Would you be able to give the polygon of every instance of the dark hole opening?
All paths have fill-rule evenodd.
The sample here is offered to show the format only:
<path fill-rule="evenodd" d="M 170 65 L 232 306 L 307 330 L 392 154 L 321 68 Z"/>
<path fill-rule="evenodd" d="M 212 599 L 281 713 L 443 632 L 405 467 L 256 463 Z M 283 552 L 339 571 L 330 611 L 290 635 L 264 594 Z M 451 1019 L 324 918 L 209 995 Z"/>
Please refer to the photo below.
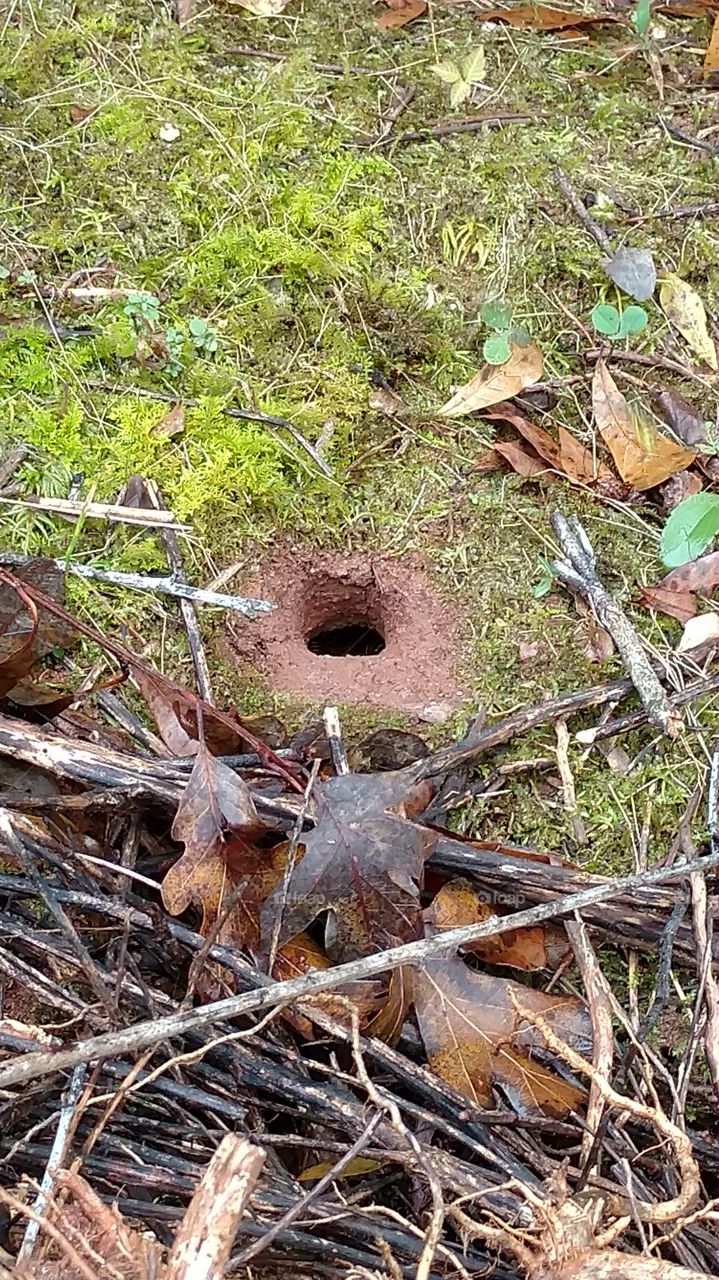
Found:
<path fill-rule="evenodd" d="M 342 623 L 331 625 L 327 625 L 312 634 L 307 641 L 307 647 L 312 653 L 322 656 L 353 656 L 360 657 L 377 655 L 385 649 L 385 640 L 377 629 L 365 623 Z"/>

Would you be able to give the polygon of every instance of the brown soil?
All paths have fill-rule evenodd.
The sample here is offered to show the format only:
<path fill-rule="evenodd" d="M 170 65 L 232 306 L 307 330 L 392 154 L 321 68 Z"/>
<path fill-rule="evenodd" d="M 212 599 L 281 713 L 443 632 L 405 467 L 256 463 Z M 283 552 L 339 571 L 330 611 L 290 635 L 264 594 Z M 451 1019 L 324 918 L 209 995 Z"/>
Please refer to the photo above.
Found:
<path fill-rule="evenodd" d="M 256 576 L 242 585 L 249 595 L 271 600 L 277 608 L 251 622 L 236 614 L 229 623 L 231 645 L 236 655 L 257 667 L 276 690 L 302 694 L 319 702 L 360 703 L 398 709 L 427 720 L 442 721 L 466 697 L 455 676 L 461 615 L 459 608 L 442 597 L 428 575 L 423 560 L 415 553 L 401 558 L 318 552 L 302 547 L 284 547 L 262 563 Z M 318 633 L 332 644 L 332 631 L 342 627 L 372 628 L 379 644 L 384 640 L 383 652 L 360 656 L 353 654 L 334 656 L 313 652 L 306 646 Z"/>

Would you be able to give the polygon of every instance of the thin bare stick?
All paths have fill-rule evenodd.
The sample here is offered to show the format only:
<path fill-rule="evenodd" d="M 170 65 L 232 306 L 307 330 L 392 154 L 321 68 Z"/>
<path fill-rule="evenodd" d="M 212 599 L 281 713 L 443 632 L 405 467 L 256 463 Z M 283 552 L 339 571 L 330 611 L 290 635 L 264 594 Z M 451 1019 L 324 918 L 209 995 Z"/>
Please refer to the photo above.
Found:
<path fill-rule="evenodd" d="M 589 602 L 598 620 L 612 636 L 621 655 L 628 673 L 647 713 L 649 721 L 674 738 L 684 725 L 680 713 L 673 707 L 650 662 L 640 637 L 631 623 L 597 576 L 594 552 L 583 526 L 576 515 L 567 520 L 561 512 L 555 511 L 550 519 L 565 559 L 552 561 L 552 568 L 559 579 Z"/>
<path fill-rule="evenodd" d="M 180 597 L 179 606 L 190 649 L 198 692 L 201 698 L 210 705 L 215 705 L 210 673 L 200 631 L 196 612 L 190 599 Z M 179 540 L 174 530 L 165 529 L 160 532 L 174 583 L 187 584 Z M 148 479 L 145 483 L 145 488 L 155 508 L 159 510 L 166 510 L 160 489 L 154 481 Z"/>
<path fill-rule="evenodd" d="M 324 711 L 323 718 L 332 760 L 337 775 L 347 775 L 350 771 L 346 751 L 344 747 L 338 709 L 332 706 L 327 706 Z"/>
<path fill-rule="evenodd" d="M 60 559 L 51 561 L 60 569 L 84 578 L 100 581 L 134 590 L 164 594 L 186 600 L 238 611 L 251 618 L 257 614 L 271 611 L 275 606 L 268 601 L 216 592 L 193 586 L 174 577 L 164 577 L 111 570 Z M 0 563 L 10 565 L 27 564 L 31 558 L 17 553 L 1 552 Z"/>
<path fill-rule="evenodd" d="M 0 495 L 0 503 L 53 513 L 73 518 L 107 519 L 112 522 L 158 528 L 168 527 L 185 531 L 188 526 L 178 523 L 171 511 L 155 512 L 150 509 L 127 507 L 122 505 L 79 500 L 53 498 L 36 495 L 20 497 Z"/>
<path fill-rule="evenodd" d="M 73 1047 L 57 1051 L 26 1054 L 16 1061 L 0 1064 L 0 1089 L 74 1066 L 78 1063 L 110 1057 L 145 1048 L 162 1040 L 233 1018 L 290 1003 L 307 996 L 410 964 L 421 964 L 428 958 L 458 949 L 483 938 L 557 918 L 600 902 L 606 902 L 616 895 L 654 885 L 686 879 L 692 874 L 707 871 L 719 864 L 719 849 L 693 862 L 655 868 L 631 876 L 623 877 L 501 917 L 493 915 L 480 923 L 449 930 L 432 938 L 409 943 L 325 970 L 313 970 L 301 976 L 253 990 L 196 1008 L 144 1021 L 130 1027 L 82 1040 Z"/>
<path fill-rule="evenodd" d="M 420 129 L 408 130 L 395 137 L 391 135 L 387 137 L 374 139 L 373 146 L 378 147 L 394 144 L 401 145 L 438 139 L 459 133 L 474 132 L 484 128 L 499 128 L 516 123 L 535 123 L 546 118 L 542 113 L 497 113 L 493 115 L 479 116 Z"/>
<path fill-rule="evenodd" d="M 578 220 L 585 228 L 598 246 L 611 258 L 615 254 L 612 245 L 606 233 L 590 215 L 576 191 L 575 191 L 566 174 L 557 164 L 553 170 L 556 183 Z"/>
<path fill-rule="evenodd" d="M 75 1067 L 61 1107 L 55 1136 L 37 1197 L 33 1205 L 36 1216 L 29 1219 L 21 1246 L 17 1258 L 18 1266 L 28 1262 L 31 1257 L 40 1228 L 43 1215 L 50 1199 L 58 1170 L 65 1161 L 71 1125 L 87 1073 L 87 1063 L 82 1063 Z"/>
<path fill-rule="evenodd" d="M 576 912 L 574 921 L 565 921 L 565 929 L 572 945 L 577 964 L 582 976 L 592 1024 L 593 1064 L 600 1077 L 608 1082 L 611 1076 L 614 1052 L 614 1040 L 612 1022 L 612 1009 L 607 981 L 598 962 L 585 925 L 580 915 Z M 585 1128 L 582 1137 L 582 1155 L 586 1159 L 591 1149 L 603 1113 L 603 1097 L 592 1078 Z"/>

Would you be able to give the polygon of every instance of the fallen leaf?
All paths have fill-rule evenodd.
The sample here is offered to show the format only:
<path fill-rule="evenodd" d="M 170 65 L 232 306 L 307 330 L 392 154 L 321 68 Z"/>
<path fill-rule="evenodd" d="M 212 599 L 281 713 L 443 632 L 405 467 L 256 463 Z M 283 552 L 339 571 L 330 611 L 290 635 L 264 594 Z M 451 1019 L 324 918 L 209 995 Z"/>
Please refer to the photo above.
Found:
<path fill-rule="evenodd" d="M 716 494 L 701 492 L 684 499 L 670 514 L 662 531 L 660 542 L 660 558 L 668 568 L 673 569 L 695 559 L 702 554 L 714 539 L 719 529 L 719 498 Z"/>
<path fill-rule="evenodd" d="M 79 123 L 89 118 L 94 112 L 96 108 L 73 104 L 69 108 L 68 114 L 73 123 Z"/>
<path fill-rule="evenodd" d="M 685 624 L 684 630 L 676 649 L 676 653 L 684 653 L 708 643 L 717 641 L 719 637 L 719 614 L 709 612 L 689 619 Z"/>
<path fill-rule="evenodd" d="M 193 769 L 182 796 L 172 827 L 172 838 L 185 844 L 185 851 L 167 872 L 162 882 L 161 891 L 165 907 L 173 915 L 181 914 L 191 903 L 203 900 L 203 876 L 208 865 L 218 862 L 238 875 L 263 869 L 267 861 L 266 852 L 258 849 L 253 842 L 266 828 L 259 818 L 246 783 L 232 770 L 209 753 L 205 743 L 200 742 Z"/>
<path fill-rule="evenodd" d="M 656 284 L 656 272 L 651 252 L 646 249 L 634 249 L 630 247 L 620 247 L 610 260 L 604 260 L 603 266 L 606 273 L 618 287 L 638 301 L 646 301 L 652 297 Z"/>
<path fill-rule="evenodd" d="M 352 772 L 366 773 L 391 771 L 406 767 L 427 756 L 430 752 L 429 746 L 419 735 L 403 730 L 388 728 L 373 731 L 349 752 L 349 761 Z"/>
<path fill-rule="evenodd" d="M 703 75 L 705 79 L 719 72 L 719 11 L 715 17 L 710 38 L 706 52 L 703 65 Z"/>
<path fill-rule="evenodd" d="M 383 1167 L 383 1162 L 365 1157 L 356 1157 L 345 1165 L 337 1177 L 342 1179 L 356 1177 L 375 1171 Z M 308 1167 L 298 1175 L 298 1182 L 316 1181 L 322 1178 L 334 1168 L 336 1160 L 328 1159 Z"/>
<path fill-rule="evenodd" d="M 714 588 L 719 585 L 719 551 L 714 551 L 701 556 L 699 558 L 673 569 L 656 585 L 660 588 L 675 592 L 695 592 L 707 596 L 711 595 Z"/>
<path fill-rule="evenodd" d="M 471 468 L 471 472 L 488 472 L 493 471 L 501 467 L 503 460 L 500 454 L 493 447 L 484 452 L 476 459 Z"/>
<path fill-rule="evenodd" d="M 382 983 L 377 979 L 357 981 L 303 998 L 303 1005 L 316 1007 L 343 1024 L 351 1024 L 351 1016 L 348 1007 L 348 1001 L 357 1009 L 363 1030 L 368 1024 L 374 1026 L 383 1002 Z M 284 944 L 277 954 L 271 975 L 278 981 L 299 977 L 313 970 L 325 970 L 331 967 L 330 960 L 316 941 L 307 932 L 302 932 Z M 307 1038 L 311 1037 L 313 1029 L 310 1018 L 292 1011 L 284 1011 L 290 1022 Z"/>
<path fill-rule="evenodd" d="M 381 29 L 391 29 L 403 27 L 424 13 L 427 8 L 427 0 L 384 0 L 388 8 L 374 19 L 376 26 Z"/>
<path fill-rule="evenodd" d="M 606 12 L 590 13 L 554 8 L 543 4 L 529 5 L 520 4 L 509 8 L 497 7 L 477 12 L 476 17 L 481 21 L 505 21 L 514 27 L 549 31 L 569 27 L 578 27 L 590 24 L 619 22 L 619 18 Z"/>
<path fill-rule="evenodd" d="M 18 687 L 37 662 L 57 646 L 66 648 L 71 642 L 74 633 L 69 626 L 57 621 L 54 616 L 35 602 L 29 588 L 38 589 L 54 599 L 61 599 L 64 587 L 64 574 L 52 560 L 38 557 L 23 565 L 15 567 L 12 573 L 0 569 L 0 696 L 18 691 Z M 32 686 L 24 685 L 26 695 Z"/>
<path fill-rule="evenodd" d="M 707 437 L 707 424 L 698 410 L 676 390 L 662 385 L 659 390 L 652 395 L 652 399 L 661 415 L 667 423 L 678 440 L 690 448 L 704 443 Z"/>
<path fill-rule="evenodd" d="M 169 438 L 182 432 L 184 428 L 184 406 L 179 403 L 169 409 L 150 429 L 149 434 L 155 437 Z"/>
<path fill-rule="evenodd" d="M 228 0 L 229 3 L 245 9 L 255 16 L 266 17 L 278 16 L 286 7 L 290 0 Z"/>
<path fill-rule="evenodd" d="M 509 360 L 498 366 L 488 364 L 473 377 L 470 382 L 459 388 L 451 398 L 439 411 L 444 416 L 457 417 L 474 412 L 512 397 L 540 380 L 543 367 L 542 353 L 534 341 L 530 341 L 525 347 L 513 343 Z"/>
<path fill-rule="evenodd" d="M 599 359 L 595 367 L 592 388 L 593 409 L 598 428 L 612 455 L 621 479 L 641 492 L 661 483 L 674 473 L 687 467 L 697 455 L 657 432 L 651 421 L 630 408 L 608 371 L 603 361 Z"/>
<path fill-rule="evenodd" d="M 479 940 L 462 949 L 478 956 L 487 963 L 508 966 L 528 971 L 547 967 L 547 956 L 544 943 L 544 929 L 539 926 L 514 930 Z M 425 921 L 431 926 L 434 932 L 481 922 L 492 914 L 492 908 L 479 891 L 469 880 L 455 879 L 443 886 L 424 913 Z"/>
<path fill-rule="evenodd" d="M 379 387 L 372 390 L 369 396 L 368 403 L 370 408 L 390 416 L 397 416 L 406 409 L 405 403 L 400 396 L 388 387 Z"/>
<path fill-rule="evenodd" d="M 660 302 L 667 318 L 680 332 L 694 354 L 716 372 L 718 368 L 716 346 L 708 331 L 706 313 L 702 299 L 692 286 L 672 272 L 662 282 L 660 290 Z"/>
<path fill-rule="evenodd" d="M 520 1021 L 511 1000 L 512 991 L 530 1011 L 541 1014 L 563 1040 L 586 1053 L 591 1039 L 590 1021 L 584 1004 L 575 997 L 551 996 L 499 977 L 492 977 L 472 971 L 458 956 L 450 956 L 439 961 L 427 960 L 421 969 L 413 969 L 413 993 L 418 1024 L 431 1070 L 481 1107 L 492 1106 L 492 1084 L 500 1084 L 520 1113 L 546 1111 L 559 1117 L 582 1106 L 585 1096 L 583 1089 L 559 1077 L 533 1055 L 546 1048 L 539 1032 L 530 1024 Z"/>
<path fill-rule="evenodd" d="M 608 631 L 597 622 L 595 618 L 588 616 L 584 622 L 587 634 L 586 642 L 581 650 L 591 663 L 600 663 L 609 659 L 615 652 L 614 642 Z"/>
<path fill-rule="evenodd" d="M 518 658 L 520 662 L 525 662 L 534 659 L 541 651 L 543 647 L 541 642 L 537 640 L 531 641 L 522 640 L 518 644 Z"/>
<path fill-rule="evenodd" d="M 695 598 L 689 591 L 666 589 L 660 585 L 655 586 L 642 587 L 639 594 L 638 603 L 643 606 L 665 614 L 682 623 L 686 622 L 697 613 L 697 603 Z"/>
<path fill-rule="evenodd" d="M 495 442 L 494 451 L 509 464 L 517 474 L 529 478 L 547 473 L 547 465 L 532 452 L 527 451 L 522 445 L 516 442 L 506 440 Z"/>
<path fill-rule="evenodd" d="M 293 868 L 285 903 L 279 890 L 270 895 L 263 908 L 262 927 L 265 940 L 273 934 L 280 911 L 279 945 L 308 927 L 318 915 L 328 913 L 325 944 L 333 962 L 349 960 L 421 935 L 422 922 L 419 891 L 423 865 L 436 843 L 436 834 L 397 815 L 412 810 L 413 792 L 401 771 L 381 774 L 338 776 L 316 784 L 313 795 L 316 812 L 316 827 L 305 836 L 303 859 Z"/>
<path fill-rule="evenodd" d="M 404 966 L 391 971 L 386 998 L 378 1012 L 366 1025 L 366 1033 L 393 1045 L 398 1039 L 412 1002 L 412 972 Z"/>
<path fill-rule="evenodd" d="M 703 490 L 703 482 L 701 476 L 695 471 L 684 470 L 673 475 L 660 488 L 663 509 L 668 514 L 688 497 Z"/>
<path fill-rule="evenodd" d="M 497 405 L 483 415 L 487 420 L 508 421 L 554 469 L 564 474 L 570 479 L 582 484 L 593 484 L 602 474 L 611 475 L 611 471 L 563 427 L 558 425 L 558 437 L 556 441 L 546 429 L 531 422 L 513 405 L 508 402 Z"/>

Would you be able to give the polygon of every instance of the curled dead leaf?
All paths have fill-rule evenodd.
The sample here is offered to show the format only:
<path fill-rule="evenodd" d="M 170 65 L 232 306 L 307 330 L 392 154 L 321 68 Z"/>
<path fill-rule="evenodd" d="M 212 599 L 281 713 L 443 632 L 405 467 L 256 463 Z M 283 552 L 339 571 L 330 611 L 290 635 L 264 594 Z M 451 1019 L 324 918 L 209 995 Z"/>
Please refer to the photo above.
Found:
<path fill-rule="evenodd" d="M 542 352 L 534 341 L 530 341 L 524 348 L 513 342 L 509 359 L 502 365 L 486 365 L 466 384 L 458 389 L 450 399 L 439 411 L 445 417 L 460 417 L 509 399 L 540 380 L 543 368 Z"/>
<path fill-rule="evenodd" d="M 377 27 L 383 30 L 403 27 L 424 13 L 427 8 L 427 0 L 385 0 L 387 8 L 374 19 Z"/>
<path fill-rule="evenodd" d="M 658 585 L 653 587 L 644 587 L 640 590 L 638 602 L 642 606 L 665 614 L 684 624 L 697 613 L 697 603 L 695 598 L 689 591 L 671 590 Z"/>

